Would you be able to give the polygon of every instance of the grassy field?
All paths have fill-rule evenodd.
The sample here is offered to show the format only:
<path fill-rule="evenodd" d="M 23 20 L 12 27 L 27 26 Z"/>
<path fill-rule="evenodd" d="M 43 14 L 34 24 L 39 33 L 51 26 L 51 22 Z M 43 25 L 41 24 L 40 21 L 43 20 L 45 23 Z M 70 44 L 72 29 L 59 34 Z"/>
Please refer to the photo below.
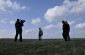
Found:
<path fill-rule="evenodd" d="M 85 55 L 85 39 L 82 39 L 74 40 L 66 42 L 63 40 L 56 40 L 58 39 L 54 40 L 55 39 L 51 40 L 44 40 L 40 41 L 36 40 L 23 40 L 23 42 L 18 42 L 20 41 L 16 42 L 15 42 L 11 39 L 0 39 L 0 55 Z"/>

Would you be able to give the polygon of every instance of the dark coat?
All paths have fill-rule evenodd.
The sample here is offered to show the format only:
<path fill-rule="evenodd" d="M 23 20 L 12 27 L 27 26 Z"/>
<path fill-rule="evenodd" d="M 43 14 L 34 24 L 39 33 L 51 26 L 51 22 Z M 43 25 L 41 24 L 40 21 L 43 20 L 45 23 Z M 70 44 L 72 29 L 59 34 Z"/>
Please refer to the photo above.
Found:
<path fill-rule="evenodd" d="M 64 23 L 63 26 L 63 32 L 67 32 L 66 33 L 70 32 L 70 25 L 68 23 Z"/>
<path fill-rule="evenodd" d="M 42 36 L 43 34 L 43 32 L 40 28 L 39 30 L 39 36 Z"/>
<path fill-rule="evenodd" d="M 23 23 L 19 22 L 16 22 L 15 25 L 16 32 L 22 32 L 22 29 Z"/>

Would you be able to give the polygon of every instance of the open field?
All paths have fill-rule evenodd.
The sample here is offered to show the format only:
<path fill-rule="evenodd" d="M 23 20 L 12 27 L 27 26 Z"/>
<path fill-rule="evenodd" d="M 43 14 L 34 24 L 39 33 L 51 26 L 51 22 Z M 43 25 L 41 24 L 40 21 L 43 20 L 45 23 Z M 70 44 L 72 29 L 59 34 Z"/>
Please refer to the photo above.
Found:
<path fill-rule="evenodd" d="M 20 41 L 14 42 L 13 39 L 0 39 L 0 55 L 85 55 L 85 39 L 79 39 L 66 42 L 63 40 L 56 40 L 58 39 L 54 40 L 56 39 L 48 40 L 44 40 L 40 41 L 36 40 L 23 40 L 23 42 L 18 42 Z"/>

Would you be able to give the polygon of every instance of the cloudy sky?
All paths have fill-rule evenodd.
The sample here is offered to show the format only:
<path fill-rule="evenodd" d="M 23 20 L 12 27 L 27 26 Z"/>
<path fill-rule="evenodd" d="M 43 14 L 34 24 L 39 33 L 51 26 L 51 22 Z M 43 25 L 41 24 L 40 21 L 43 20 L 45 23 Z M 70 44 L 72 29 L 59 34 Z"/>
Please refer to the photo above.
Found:
<path fill-rule="evenodd" d="M 16 19 L 23 19 L 27 21 L 24 23 L 23 32 L 23 38 L 30 39 L 37 39 L 38 37 L 38 28 L 41 27 L 44 33 L 43 39 L 44 38 L 50 39 L 53 38 L 51 39 L 58 38 L 63 38 L 62 35 L 62 25 L 61 21 L 63 20 L 67 20 L 69 22 L 71 29 L 70 34 L 72 39 L 73 38 L 85 38 L 85 0 L 0 0 L 0 38 L 14 38 L 15 34 L 15 26 L 14 26 Z"/>

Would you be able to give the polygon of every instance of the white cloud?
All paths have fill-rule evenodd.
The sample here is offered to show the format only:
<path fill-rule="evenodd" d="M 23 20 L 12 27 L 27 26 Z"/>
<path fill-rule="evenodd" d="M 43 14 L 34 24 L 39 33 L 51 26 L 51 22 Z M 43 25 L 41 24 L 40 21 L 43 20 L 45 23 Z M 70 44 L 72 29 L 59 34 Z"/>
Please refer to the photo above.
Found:
<path fill-rule="evenodd" d="M 85 28 L 85 23 L 79 23 L 81 24 L 76 24 L 75 28 Z"/>
<path fill-rule="evenodd" d="M 28 39 L 26 38 L 33 39 L 37 39 L 38 37 L 38 29 L 36 28 L 32 28 L 30 29 L 26 29 L 23 33 L 24 38 L 25 38 Z"/>
<path fill-rule="evenodd" d="M 38 31 L 38 29 L 34 28 L 30 29 L 26 29 L 24 32 L 25 34 L 29 33 L 33 33 Z"/>
<path fill-rule="evenodd" d="M 66 7 L 62 6 L 56 6 L 53 8 L 48 9 L 46 13 L 45 14 L 45 19 L 49 21 L 50 22 L 60 18 L 61 16 L 65 16 L 64 15 L 67 10 Z"/>
<path fill-rule="evenodd" d="M 15 24 L 15 21 L 11 20 L 13 21 L 9 21 L 10 24 Z"/>
<path fill-rule="evenodd" d="M 80 13 L 85 12 L 85 0 L 78 0 L 77 3 L 76 1 L 74 6 L 73 4 L 73 9 L 72 7 L 71 12 L 76 13 Z"/>
<path fill-rule="evenodd" d="M 17 3 L 18 2 L 14 2 L 11 0 L 0 0 L 0 11 L 5 11 L 12 10 L 16 11 L 23 10 L 27 7 L 24 6 L 20 6 L 22 5 Z"/>
<path fill-rule="evenodd" d="M 62 27 L 62 23 L 58 23 L 57 26 L 57 28 L 61 29 Z"/>
<path fill-rule="evenodd" d="M 64 17 L 66 17 L 71 14 L 76 14 L 74 15 L 80 14 L 85 12 L 85 0 L 72 1 L 68 0 L 64 0 L 63 4 L 59 6 L 54 6 L 56 7 L 50 8 L 48 9 L 44 16 L 47 21 L 51 22 L 57 20 L 63 20 Z"/>
<path fill-rule="evenodd" d="M 37 25 L 41 23 L 41 19 L 39 18 L 35 18 L 37 19 L 33 19 L 31 23 L 35 25 Z"/>
<path fill-rule="evenodd" d="M 0 22 L 1 24 L 5 24 L 3 23 L 7 24 L 7 23 L 11 24 L 15 24 L 15 21 L 14 20 L 10 20 L 10 22 L 6 17 L 5 19 L 1 19 Z"/>
<path fill-rule="evenodd" d="M 1 18 L 0 23 L 7 23 L 7 19 L 2 19 Z"/>
<path fill-rule="evenodd" d="M 15 34 L 15 32 L 11 30 L 12 31 L 5 29 L 1 29 L 0 34 L 0 38 L 14 38 Z M 4 35 L 4 33 L 5 33 L 5 34 Z M 11 33 L 11 34 L 10 35 L 10 33 Z"/>
<path fill-rule="evenodd" d="M 24 33 L 27 33 L 31 31 L 28 29 L 24 31 L 26 32 Z"/>
<path fill-rule="evenodd" d="M 67 22 L 71 25 L 75 23 L 75 21 L 69 21 Z"/>
<path fill-rule="evenodd" d="M 43 27 L 47 30 L 52 29 L 56 29 L 57 28 L 56 25 L 50 24 L 52 25 L 50 25 Z"/>
<path fill-rule="evenodd" d="M 5 32 L 8 31 L 4 29 L 2 30 L 1 31 L 1 32 Z"/>

